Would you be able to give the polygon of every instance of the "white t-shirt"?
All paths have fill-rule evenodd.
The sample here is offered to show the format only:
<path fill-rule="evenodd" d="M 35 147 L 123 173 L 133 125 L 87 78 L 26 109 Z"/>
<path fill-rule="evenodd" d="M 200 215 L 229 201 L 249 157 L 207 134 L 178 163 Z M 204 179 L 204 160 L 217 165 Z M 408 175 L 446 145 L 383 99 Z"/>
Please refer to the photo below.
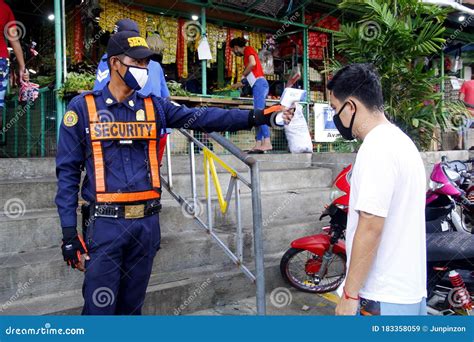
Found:
<path fill-rule="evenodd" d="M 349 211 L 346 235 L 347 257 L 347 265 L 349 266 L 352 245 L 359 218 L 359 210 L 385 218 L 380 244 L 365 284 L 359 293 L 362 298 L 384 302 L 402 304 L 411 304 L 420 302 L 426 295 L 426 249 L 425 226 L 425 191 L 426 179 L 423 161 L 414 143 L 397 127 L 391 124 L 382 124 L 371 130 L 364 140 L 359 152 L 352 172 Z"/>

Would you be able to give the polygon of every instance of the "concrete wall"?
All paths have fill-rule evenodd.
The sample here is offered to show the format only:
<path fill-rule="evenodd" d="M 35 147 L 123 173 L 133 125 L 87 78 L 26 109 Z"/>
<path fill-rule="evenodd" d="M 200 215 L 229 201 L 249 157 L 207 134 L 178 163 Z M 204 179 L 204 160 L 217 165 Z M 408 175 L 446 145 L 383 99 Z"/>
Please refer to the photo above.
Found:
<path fill-rule="evenodd" d="M 354 163 L 356 157 L 356 153 L 314 153 L 312 160 L 313 167 L 323 167 L 331 169 L 333 173 L 333 178 L 346 166 L 351 163 Z M 462 151 L 451 151 L 429 152 L 422 152 L 420 153 L 424 162 L 427 179 L 429 179 L 430 174 L 434 165 L 440 161 L 442 156 L 447 156 L 449 160 L 465 160 L 469 158 L 469 152 L 464 150 Z"/>

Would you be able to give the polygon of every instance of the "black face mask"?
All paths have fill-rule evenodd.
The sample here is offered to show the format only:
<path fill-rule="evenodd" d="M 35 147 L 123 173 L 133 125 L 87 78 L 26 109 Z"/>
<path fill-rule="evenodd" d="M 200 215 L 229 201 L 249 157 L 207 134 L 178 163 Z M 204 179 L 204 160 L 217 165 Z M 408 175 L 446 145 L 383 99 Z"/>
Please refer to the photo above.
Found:
<path fill-rule="evenodd" d="M 354 106 L 356 110 L 353 114 L 349 127 L 345 127 L 342 123 L 340 116 L 341 113 L 344 109 L 348 102 L 345 102 L 341 109 L 339 110 L 337 114 L 334 115 L 333 120 L 336 127 L 343 139 L 348 140 L 353 140 L 354 138 L 352 131 L 353 126 L 357 110 L 355 103 L 351 101 Z"/>

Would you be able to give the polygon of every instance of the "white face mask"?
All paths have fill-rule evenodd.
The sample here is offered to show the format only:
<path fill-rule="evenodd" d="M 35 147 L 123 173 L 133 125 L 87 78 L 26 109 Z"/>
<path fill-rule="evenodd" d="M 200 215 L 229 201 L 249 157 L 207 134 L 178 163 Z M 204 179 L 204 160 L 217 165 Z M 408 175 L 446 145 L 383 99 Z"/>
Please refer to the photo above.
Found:
<path fill-rule="evenodd" d="M 134 78 L 140 89 L 135 89 L 138 90 L 143 89 L 148 80 L 148 69 L 146 68 L 142 68 L 130 66 L 128 70 L 128 71 Z"/>
<path fill-rule="evenodd" d="M 146 84 L 148 80 L 148 69 L 134 66 L 126 64 L 121 61 L 119 62 L 128 68 L 123 77 L 118 73 L 127 86 L 137 91 L 143 88 Z"/>

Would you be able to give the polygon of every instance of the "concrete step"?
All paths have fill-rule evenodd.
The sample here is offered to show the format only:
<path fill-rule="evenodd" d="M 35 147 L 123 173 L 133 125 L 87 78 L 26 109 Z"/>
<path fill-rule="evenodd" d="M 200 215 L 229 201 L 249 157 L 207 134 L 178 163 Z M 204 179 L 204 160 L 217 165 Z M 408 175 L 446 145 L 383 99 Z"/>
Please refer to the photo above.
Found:
<path fill-rule="evenodd" d="M 0 303 L 9 299 L 15 294 L 19 287 L 27 287 L 21 294 L 30 297 L 60 292 L 81 287 L 83 279 L 83 274 L 66 267 L 62 259 L 59 246 L 55 248 L 43 249 L 27 253 L 17 253 L 0 258 L 0 278 L 4 280 L 0 285 Z M 169 273 L 174 273 L 207 265 L 218 265 L 235 267 L 213 240 L 209 238 L 205 231 L 197 231 L 170 235 L 163 233 L 161 249 L 158 253 L 154 263 L 153 274 L 158 276 Z M 295 218 L 280 222 L 278 226 L 264 227 L 264 245 L 265 255 L 282 255 L 290 246 L 291 241 L 297 238 L 318 233 L 324 222 L 319 222 L 316 217 L 311 217 L 305 222 L 301 222 L 301 219 Z M 246 264 L 251 263 L 253 256 L 253 245 L 252 230 L 247 226 L 244 230 L 244 259 Z M 217 230 L 215 231 L 234 253 L 236 249 L 236 235 Z"/>
<path fill-rule="evenodd" d="M 59 248 L 51 248 L 25 253 L 20 253 L 0 258 L 0 297 L 0 303 L 7 301 L 17 291 L 19 286 L 28 285 L 21 295 L 26 296 L 35 296 L 82 288 L 83 274 L 66 266 L 64 262 Z M 155 274 L 163 274 L 167 272 L 177 272 L 190 268 L 194 268 L 209 265 L 227 266 L 232 264 L 218 245 L 213 242 L 204 231 L 200 233 L 182 233 L 178 235 L 163 235 L 161 249 L 155 258 L 153 272 Z M 223 233 L 219 235 L 227 245 L 232 245 L 234 240 L 232 235 Z M 250 251 L 248 243 L 252 240 L 246 239 L 247 244 L 243 249 Z"/>
<path fill-rule="evenodd" d="M 11 213 L 14 217 L 18 209 L 19 211 L 49 208 L 54 208 L 55 204 L 54 200 L 57 192 L 57 182 L 55 178 L 36 178 L 38 179 L 15 180 L 4 180 L 0 181 L 0 214 Z M 283 191 L 295 189 L 302 189 L 310 187 L 329 187 L 333 178 L 329 169 L 320 169 L 302 169 L 267 171 L 261 172 L 261 186 L 262 192 L 279 190 Z M 183 196 L 187 197 L 191 197 L 191 179 L 189 174 L 176 174 L 173 176 L 174 190 Z M 230 178 L 230 174 L 220 172 L 218 177 L 225 196 Z M 197 193 L 203 195 L 205 190 L 204 185 L 204 176 L 200 174 L 196 177 Z M 241 185 L 241 193 L 249 193 L 250 189 L 246 185 Z M 211 193 L 215 195 L 215 188 L 213 184 L 211 186 Z"/>
<path fill-rule="evenodd" d="M 271 191 L 286 191 L 296 189 L 303 189 L 313 187 L 330 187 L 332 183 L 332 173 L 330 169 L 320 168 L 306 168 L 302 169 L 294 169 L 268 170 L 260 172 L 261 187 L 262 192 Z M 176 192 L 189 196 L 191 193 L 191 179 L 190 174 L 181 174 L 177 175 L 173 175 L 173 187 Z M 230 181 L 231 175 L 226 172 L 218 172 L 218 178 L 224 195 L 225 195 Z M 197 190 L 199 194 L 204 194 L 205 188 L 203 173 L 198 173 L 196 178 Z M 250 193 L 250 188 L 241 183 L 240 188 L 242 193 Z M 211 193 L 214 197 L 216 194 L 214 183 L 211 183 Z M 243 174 L 244 178 L 250 182 L 250 174 Z"/>
<path fill-rule="evenodd" d="M 143 311 L 144 315 L 182 315 L 216 306 L 221 306 L 240 299 L 255 296 L 256 287 L 243 273 L 231 266 L 224 267 L 209 265 L 186 270 L 173 274 L 169 273 L 153 276 L 148 287 Z M 18 292 L 0 306 L 0 315 L 75 315 L 80 314 L 83 303 L 81 289 L 68 289 L 61 292 L 40 296 L 30 297 Z M 270 292 L 277 287 L 286 286 L 281 278 L 279 270 L 279 256 L 272 256 L 266 259 L 265 269 L 266 283 L 266 290 Z"/>
<path fill-rule="evenodd" d="M 0 160 L 0 179 L 5 180 L 20 180 L 42 178 L 48 177 L 55 178 L 55 158 L 6 158 Z M 311 167 L 312 163 L 312 154 L 294 154 L 282 153 L 280 154 L 254 155 L 252 157 L 260 162 L 260 170 L 268 170 Z M 173 155 L 171 162 L 173 169 L 173 173 L 177 174 L 182 173 L 189 173 L 189 156 L 185 155 Z M 232 167 L 239 171 L 245 171 L 249 168 L 243 163 L 231 155 L 219 155 L 219 157 Z M 203 167 L 203 154 L 195 155 L 196 169 L 202 173 Z M 166 157 L 165 156 L 162 171 L 166 175 Z"/>
<path fill-rule="evenodd" d="M 56 209 L 39 210 L 27 211 L 24 215 L 18 218 L 11 218 L 4 216 L 0 216 L 0 256 L 51 248 L 59 248 L 62 239 L 58 215 Z M 328 188 L 310 188 L 285 192 L 277 191 L 267 192 L 262 195 L 263 219 L 264 227 L 269 228 L 276 227 L 288 220 L 294 219 L 301 222 L 316 221 L 328 200 L 329 192 Z M 160 225 L 163 234 L 178 234 L 182 232 L 189 232 L 202 230 L 176 201 L 169 199 L 169 195 L 165 191 L 162 211 L 160 215 Z M 213 226 L 232 233 L 236 232 L 236 220 L 234 199 L 230 202 L 228 211 L 225 215 L 220 211 L 217 200 L 213 198 Z M 241 217 L 243 227 L 252 227 L 252 220 L 251 199 L 250 194 L 241 194 Z M 199 199 L 197 210 L 201 219 L 207 222 L 207 204 L 203 199 Z M 82 222 L 79 217 L 78 222 Z"/>

